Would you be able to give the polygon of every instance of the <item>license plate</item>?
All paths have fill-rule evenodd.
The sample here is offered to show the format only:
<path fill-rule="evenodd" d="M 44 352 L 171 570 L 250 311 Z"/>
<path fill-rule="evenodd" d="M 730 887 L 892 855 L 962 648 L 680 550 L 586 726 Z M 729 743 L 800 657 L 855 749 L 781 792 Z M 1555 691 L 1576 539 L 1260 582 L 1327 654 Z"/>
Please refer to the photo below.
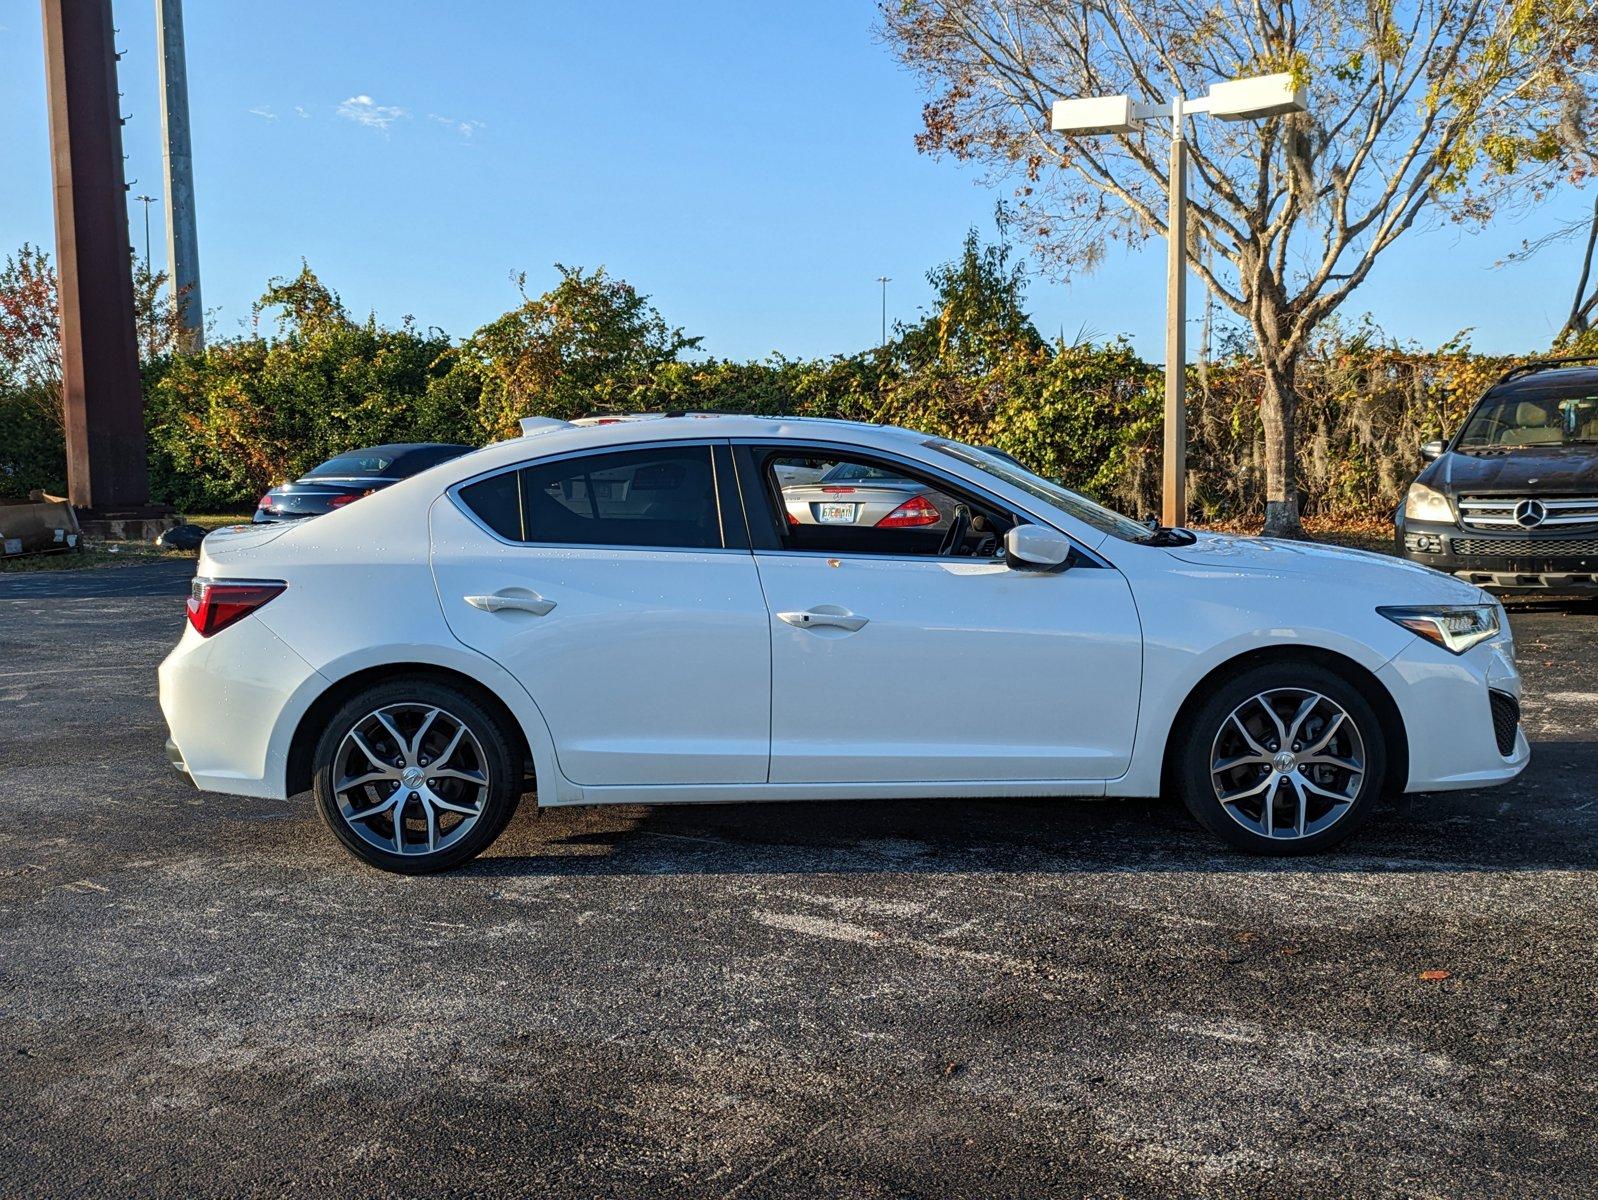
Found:
<path fill-rule="evenodd" d="M 854 523 L 858 505 L 854 503 L 826 502 L 817 505 L 818 512 L 817 519 L 819 523 Z"/>

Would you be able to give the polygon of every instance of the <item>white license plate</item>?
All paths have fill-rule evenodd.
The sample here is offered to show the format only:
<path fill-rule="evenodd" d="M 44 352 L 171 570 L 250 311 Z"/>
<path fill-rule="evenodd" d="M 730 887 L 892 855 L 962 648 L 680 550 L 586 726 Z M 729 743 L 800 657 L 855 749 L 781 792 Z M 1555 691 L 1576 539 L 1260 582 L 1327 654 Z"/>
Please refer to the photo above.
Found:
<path fill-rule="evenodd" d="M 854 503 L 829 502 L 817 504 L 817 519 L 819 523 L 854 523 L 858 505 Z"/>

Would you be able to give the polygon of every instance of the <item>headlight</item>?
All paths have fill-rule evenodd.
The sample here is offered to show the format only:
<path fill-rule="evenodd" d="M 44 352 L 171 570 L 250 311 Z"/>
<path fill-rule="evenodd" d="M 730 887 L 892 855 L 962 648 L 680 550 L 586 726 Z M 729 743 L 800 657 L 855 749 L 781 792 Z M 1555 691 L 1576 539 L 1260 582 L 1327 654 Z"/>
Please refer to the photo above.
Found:
<path fill-rule="evenodd" d="M 1404 518 L 1429 521 L 1453 522 L 1453 514 L 1447 498 L 1441 493 L 1423 484 L 1416 482 L 1409 487 L 1404 504 Z"/>
<path fill-rule="evenodd" d="M 1475 606 L 1441 606 L 1379 607 L 1376 612 L 1457 655 L 1494 636 L 1500 631 L 1499 607 L 1494 604 Z"/>

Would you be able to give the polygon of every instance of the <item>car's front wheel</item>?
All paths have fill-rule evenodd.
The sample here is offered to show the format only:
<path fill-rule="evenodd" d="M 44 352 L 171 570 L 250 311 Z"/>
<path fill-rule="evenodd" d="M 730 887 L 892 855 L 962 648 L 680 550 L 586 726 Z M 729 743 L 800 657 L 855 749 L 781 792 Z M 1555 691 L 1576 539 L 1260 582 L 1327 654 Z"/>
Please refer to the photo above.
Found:
<path fill-rule="evenodd" d="M 359 859 L 382 869 L 409 875 L 445 870 L 473 858 L 492 843 L 513 814 L 521 791 L 512 731 L 465 691 L 433 679 L 397 679 L 378 684 L 352 697 L 332 716 L 314 751 L 314 793 L 320 815 L 341 843 Z"/>
<path fill-rule="evenodd" d="M 1363 694 L 1339 674 L 1313 663 L 1294 662 L 1256 666 L 1226 680 L 1208 696 L 1186 722 L 1178 748 L 1177 781 L 1188 810 L 1210 831 L 1240 849 L 1274 855 L 1302 854 L 1329 848 L 1353 833 L 1368 816 L 1385 783 L 1387 752 L 1381 722 Z"/>

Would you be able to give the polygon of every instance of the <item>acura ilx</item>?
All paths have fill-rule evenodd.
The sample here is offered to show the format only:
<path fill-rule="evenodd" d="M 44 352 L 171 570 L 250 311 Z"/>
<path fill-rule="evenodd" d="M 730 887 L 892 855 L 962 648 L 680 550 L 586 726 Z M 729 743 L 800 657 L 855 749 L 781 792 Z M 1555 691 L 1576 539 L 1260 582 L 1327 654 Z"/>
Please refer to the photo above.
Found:
<path fill-rule="evenodd" d="M 1356 830 L 1383 794 L 1479 787 L 1513 778 L 1528 763 L 1511 635 L 1501 606 L 1478 586 L 1412 563 L 1343 548 L 1148 528 L 987 450 L 904 429 L 824 420 L 669 414 L 571 423 L 529 418 L 522 436 L 450 460 L 313 521 L 218 530 L 204 540 L 183 636 L 159 670 L 171 761 L 201 789 L 280 799 L 308 791 L 335 838 L 367 864 L 410 874 L 449 868 L 486 850 L 527 795 L 540 805 L 829 799 L 1178 796 L 1207 830 L 1243 851 L 1290 855 L 1330 848 Z M 893 497 L 825 491 L 888 481 Z"/>

